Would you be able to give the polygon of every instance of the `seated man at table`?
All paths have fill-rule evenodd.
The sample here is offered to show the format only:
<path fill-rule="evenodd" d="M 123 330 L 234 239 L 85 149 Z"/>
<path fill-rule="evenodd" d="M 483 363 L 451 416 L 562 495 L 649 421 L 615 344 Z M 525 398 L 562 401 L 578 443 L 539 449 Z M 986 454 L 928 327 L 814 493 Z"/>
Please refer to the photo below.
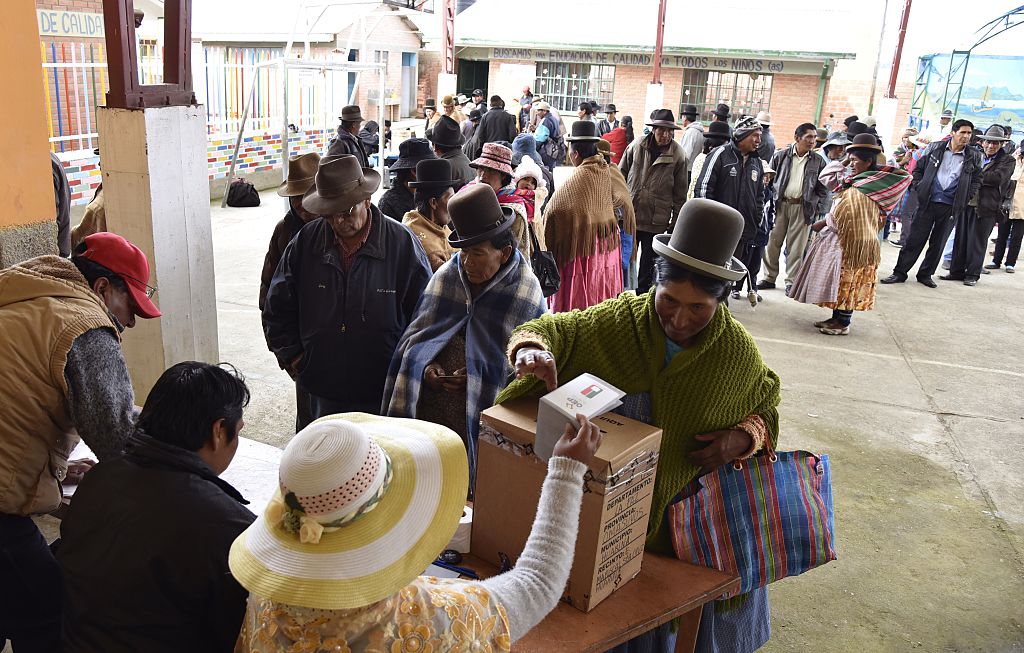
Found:
<path fill-rule="evenodd" d="M 239 631 L 247 594 L 230 575 L 227 559 L 230 543 L 255 519 L 237 490 L 217 476 L 225 471 L 236 452 L 243 423 L 242 414 L 250 393 L 242 377 L 232 368 L 185 361 L 166 370 L 151 390 L 123 456 L 98 463 L 87 475 L 76 492 L 61 527 L 62 541 L 56 555 L 65 575 L 64 646 L 65 652 L 168 651 L 231 651 Z"/>

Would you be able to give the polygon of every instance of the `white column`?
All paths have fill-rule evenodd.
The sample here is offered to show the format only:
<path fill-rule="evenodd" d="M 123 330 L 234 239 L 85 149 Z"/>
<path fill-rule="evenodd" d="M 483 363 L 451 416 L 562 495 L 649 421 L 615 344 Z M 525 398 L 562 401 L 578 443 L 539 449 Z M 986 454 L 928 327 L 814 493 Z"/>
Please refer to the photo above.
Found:
<path fill-rule="evenodd" d="M 217 362 L 219 357 L 207 159 L 206 117 L 203 105 L 186 107 L 166 107 L 131 110 L 100 107 L 98 113 L 102 172 L 108 229 L 132 241 L 148 256 L 151 269 L 150 284 L 159 288 L 155 300 L 164 316 L 154 320 L 137 319 L 136 328 L 125 331 L 123 345 L 137 399 L 140 406 L 157 378 L 169 366 L 185 360 Z"/>
<path fill-rule="evenodd" d="M 457 95 L 457 74 L 438 73 L 436 100 L 438 104 L 438 110 L 441 110 L 440 103 L 442 98 L 446 95 Z"/>
<path fill-rule="evenodd" d="M 648 83 L 647 88 L 645 103 L 644 115 L 638 120 L 634 116 L 634 126 L 636 130 L 637 125 L 643 125 L 648 122 L 651 112 L 657 109 L 666 108 L 664 105 L 664 84 Z M 642 132 L 642 126 L 636 133 L 638 134 Z"/>

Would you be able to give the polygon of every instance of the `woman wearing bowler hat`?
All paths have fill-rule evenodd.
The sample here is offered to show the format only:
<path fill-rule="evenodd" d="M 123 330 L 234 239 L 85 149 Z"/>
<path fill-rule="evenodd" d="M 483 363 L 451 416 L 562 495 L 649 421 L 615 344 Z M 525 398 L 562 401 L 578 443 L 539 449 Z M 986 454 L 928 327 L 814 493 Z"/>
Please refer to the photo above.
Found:
<path fill-rule="evenodd" d="M 686 527 L 678 510 L 680 492 L 702 473 L 751 456 L 769 442 L 775 447 L 779 431 L 780 382 L 778 376 L 766 366 L 751 335 L 732 316 L 725 302 L 734 284 L 748 274 L 734 254 L 744 229 L 744 217 L 732 207 L 703 198 L 685 202 L 671 234 L 656 234 L 653 247 L 658 254 L 656 286 L 643 295 L 624 294 L 583 311 L 547 315 L 518 327 L 513 333 L 508 350 L 518 378 L 495 399 L 500 404 L 525 395 L 539 395 L 587 371 L 628 393 L 624 414 L 662 428 L 663 437 L 645 548 L 673 556 L 672 537 L 686 537 Z M 711 602 L 704 606 L 696 650 L 752 651 L 766 643 L 770 633 L 766 588 L 757 589 L 727 603 Z M 652 648 L 635 650 L 663 650 L 670 628 L 668 624 L 640 638 Z"/>
<path fill-rule="evenodd" d="M 428 140 L 420 138 L 410 138 L 402 142 L 399 146 L 399 159 L 388 169 L 395 174 L 395 179 L 390 189 L 384 193 L 378 202 L 378 206 L 383 214 L 398 220 L 408 212 L 415 208 L 411 183 L 417 179 L 417 165 L 420 161 L 437 158 L 430 145 Z"/>
<path fill-rule="evenodd" d="M 505 346 L 514 327 L 544 314 L 547 304 L 529 261 L 514 248 L 512 227 L 517 218 L 510 208 L 500 205 L 491 187 L 477 183 L 451 198 L 448 208 L 454 230 L 449 236 L 450 245 L 459 251 L 435 273 L 425 290 L 411 322 L 397 346 L 389 372 L 382 408 L 388 415 L 423 419 L 447 426 L 462 436 L 469 455 L 471 489 L 475 483 L 476 449 L 480 412 L 493 404 L 494 398 L 505 384 L 512 368 L 505 362 Z"/>
<path fill-rule="evenodd" d="M 415 208 L 405 213 L 402 221 L 418 238 L 425 251 L 432 270 L 435 271 L 450 259 L 455 250 L 449 244 L 448 237 L 451 232 L 449 224 L 448 202 L 454 194 L 454 187 L 457 183 L 452 177 L 452 168 L 447 160 L 434 158 L 420 161 L 416 165 L 416 180 L 408 184 L 413 190 Z"/>
<path fill-rule="evenodd" d="M 622 211 L 624 231 L 632 237 L 636 234 L 636 216 L 629 190 L 622 175 L 610 169 L 610 165 L 598 149 L 598 142 L 609 145 L 597 135 L 596 124 L 590 121 L 576 121 L 571 127 L 569 159 L 577 169 L 553 194 L 545 210 L 544 221 L 545 246 L 553 255 L 559 267 L 561 283 L 558 291 L 549 298 L 550 309 L 555 312 L 586 308 L 620 294 L 623 289 L 621 238 L 616 210 Z"/>
<path fill-rule="evenodd" d="M 790 297 L 803 303 L 812 303 L 832 310 L 832 317 L 813 324 L 822 334 L 840 336 L 849 334 L 853 311 L 864 311 L 873 309 L 880 252 L 878 234 L 888 213 L 902 198 L 911 183 L 910 174 L 897 167 L 877 165 L 877 156 L 881 149 L 873 135 L 861 132 L 846 149 L 847 157 L 841 161 L 833 161 L 820 174 L 822 181 L 835 178 L 835 172 L 850 164 L 853 174 L 831 187 L 837 199 L 830 213 L 811 227 L 819 234 L 811 244 L 803 264 L 794 282 Z"/>

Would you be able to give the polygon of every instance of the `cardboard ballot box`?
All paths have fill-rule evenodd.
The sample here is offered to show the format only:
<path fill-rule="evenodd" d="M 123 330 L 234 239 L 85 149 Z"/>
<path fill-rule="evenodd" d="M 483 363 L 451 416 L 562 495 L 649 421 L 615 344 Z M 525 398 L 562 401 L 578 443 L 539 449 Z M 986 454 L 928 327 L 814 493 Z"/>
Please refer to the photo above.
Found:
<path fill-rule="evenodd" d="M 589 612 L 605 598 L 640 573 L 662 432 L 658 428 L 611 413 L 590 418 L 603 432 L 603 441 L 586 476 L 574 561 L 563 599 L 584 612 Z M 514 564 L 524 548 L 534 520 L 548 465 L 533 453 L 538 403 L 537 398 L 524 398 L 486 409 L 482 414 L 471 542 L 471 554 L 498 567 L 502 553 Z"/>

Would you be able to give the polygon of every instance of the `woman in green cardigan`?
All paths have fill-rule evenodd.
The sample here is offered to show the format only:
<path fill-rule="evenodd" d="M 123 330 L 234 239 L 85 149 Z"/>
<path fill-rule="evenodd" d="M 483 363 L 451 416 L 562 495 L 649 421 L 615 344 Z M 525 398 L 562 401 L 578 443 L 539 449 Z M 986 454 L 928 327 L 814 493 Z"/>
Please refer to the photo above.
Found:
<path fill-rule="evenodd" d="M 663 437 L 646 548 L 671 555 L 671 506 L 693 478 L 734 460 L 749 458 L 769 441 L 774 448 L 779 434 L 780 378 L 766 366 L 751 335 L 735 320 L 724 302 L 734 282 L 747 274 L 744 267 L 733 255 L 743 229 L 743 216 L 730 207 L 704 198 L 686 202 L 671 234 L 657 235 L 652 248 L 659 254 L 657 287 L 643 295 L 624 294 L 583 311 L 546 315 L 516 328 L 509 343 L 509 356 L 518 376 L 495 400 L 499 403 L 556 388 L 558 378 L 571 379 L 587 371 L 626 391 L 628 415 L 663 428 Z M 720 605 L 707 604 L 702 617 L 697 651 L 754 651 L 769 639 L 767 592 L 764 587 Z M 667 627 L 646 636 L 644 645 L 621 650 L 656 650 L 668 635 Z"/>

